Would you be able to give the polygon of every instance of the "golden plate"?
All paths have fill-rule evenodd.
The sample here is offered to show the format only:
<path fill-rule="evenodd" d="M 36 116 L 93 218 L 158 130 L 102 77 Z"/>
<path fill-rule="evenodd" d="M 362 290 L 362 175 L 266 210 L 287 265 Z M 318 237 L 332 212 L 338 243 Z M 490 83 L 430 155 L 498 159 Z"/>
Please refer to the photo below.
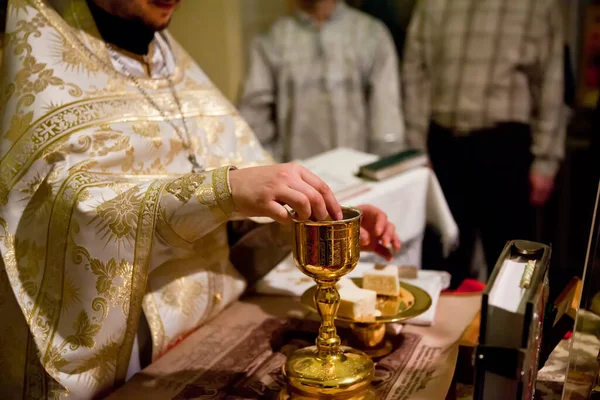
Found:
<path fill-rule="evenodd" d="M 377 296 L 377 309 L 382 312 L 382 316 L 376 317 L 375 321 L 357 321 L 344 317 L 336 317 L 337 320 L 355 323 L 396 323 L 405 321 L 419 316 L 428 311 L 432 304 L 432 300 L 429 294 L 422 289 L 401 281 L 401 292 L 398 297 L 384 296 Z M 315 313 L 314 296 L 316 289 L 316 285 L 304 291 L 301 297 L 301 302 Z M 351 278 L 357 286 L 362 287 L 362 278 Z"/>

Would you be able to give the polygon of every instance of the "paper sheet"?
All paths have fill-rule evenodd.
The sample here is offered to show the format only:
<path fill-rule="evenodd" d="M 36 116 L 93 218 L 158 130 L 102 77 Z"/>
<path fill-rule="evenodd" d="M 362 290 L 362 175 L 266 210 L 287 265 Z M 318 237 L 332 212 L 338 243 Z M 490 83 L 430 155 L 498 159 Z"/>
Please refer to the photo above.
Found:
<path fill-rule="evenodd" d="M 498 275 L 490 292 L 489 299 L 489 305 L 498 307 L 511 312 L 516 312 L 523 297 L 526 290 L 520 287 L 520 282 L 527 264 L 526 262 L 519 262 L 511 260 L 507 260 L 503 265 Z"/>

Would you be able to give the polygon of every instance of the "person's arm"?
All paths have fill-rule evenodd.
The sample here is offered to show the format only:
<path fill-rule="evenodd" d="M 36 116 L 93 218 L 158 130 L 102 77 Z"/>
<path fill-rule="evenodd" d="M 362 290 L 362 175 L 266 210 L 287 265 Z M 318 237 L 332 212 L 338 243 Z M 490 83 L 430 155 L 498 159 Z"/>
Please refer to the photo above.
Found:
<path fill-rule="evenodd" d="M 564 42 L 561 9 L 558 2 L 554 1 L 548 11 L 544 36 L 539 40 L 538 59 L 539 68 L 531 78 L 531 87 L 534 100 L 534 117 L 532 125 L 532 151 L 534 158 L 530 175 L 532 204 L 541 205 L 546 201 L 552 191 L 554 177 L 564 156 L 566 132 L 565 107 L 563 102 L 564 92 Z"/>
<path fill-rule="evenodd" d="M 165 221 L 173 231 L 186 241 L 193 242 L 204 236 L 220 225 L 228 221 L 232 215 L 234 210 L 229 181 L 229 172 L 232 167 L 225 166 L 211 171 L 196 173 L 192 173 L 170 180 L 164 187 L 160 203 L 160 211 Z"/>
<path fill-rule="evenodd" d="M 384 26 L 378 23 L 375 30 L 376 48 L 372 67 L 370 71 L 368 85 L 368 102 L 369 152 L 383 156 L 395 153 L 405 148 L 405 135 L 404 122 L 402 117 L 398 61 L 395 47 L 390 34 Z"/>
<path fill-rule="evenodd" d="M 406 126 L 406 134 L 408 147 L 423 150 L 427 149 L 427 137 L 429 126 L 431 104 L 430 91 L 430 78 L 426 62 L 425 45 L 425 24 L 424 13 L 425 8 L 424 1 L 420 1 L 415 8 L 409 27 L 404 53 L 403 67 L 402 71 L 404 97 L 403 101 Z"/>
<path fill-rule="evenodd" d="M 276 80 L 275 73 L 268 56 L 268 43 L 266 39 L 262 38 L 258 38 L 253 41 L 250 51 L 248 75 L 245 82 L 243 92 L 239 106 L 239 111 L 243 117 L 248 123 L 263 146 L 269 151 L 272 143 L 277 139 L 276 123 L 275 118 L 276 114 L 275 110 Z"/>

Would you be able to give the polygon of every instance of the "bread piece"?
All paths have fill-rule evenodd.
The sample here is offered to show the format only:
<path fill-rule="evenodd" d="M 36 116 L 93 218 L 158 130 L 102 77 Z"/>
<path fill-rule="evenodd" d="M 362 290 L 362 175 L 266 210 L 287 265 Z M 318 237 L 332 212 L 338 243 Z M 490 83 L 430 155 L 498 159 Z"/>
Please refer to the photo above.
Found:
<path fill-rule="evenodd" d="M 343 288 L 351 287 L 352 288 L 359 288 L 351 278 L 345 277 L 343 277 L 337 282 L 336 287 L 338 290 L 338 291 L 342 289 Z"/>
<path fill-rule="evenodd" d="M 388 316 L 394 316 L 398 314 L 401 302 L 403 302 L 403 298 L 400 296 L 394 297 L 396 296 L 379 296 L 377 300 L 377 307 L 381 312 L 382 316 L 390 317 Z"/>
<path fill-rule="evenodd" d="M 380 315 L 376 308 L 377 300 L 377 293 L 373 291 L 362 289 L 355 285 L 353 281 L 349 279 L 343 279 L 335 286 L 337 286 L 341 299 L 338 312 L 338 316 L 348 318 L 360 322 L 370 322 L 375 321 L 376 316 Z"/>
<path fill-rule="evenodd" d="M 400 285 L 398 277 L 398 268 L 393 265 L 389 265 L 381 269 L 377 268 L 364 274 L 363 279 L 363 288 L 366 289 L 375 291 L 378 295 L 397 296 L 400 294 Z"/>
<path fill-rule="evenodd" d="M 413 266 L 400 266 L 402 267 L 398 267 L 398 274 L 399 278 L 410 279 L 417 279 L 418 277 L 418 268 Z"/>
<path fill-rule="evenodd" d="M 413 266 L 397 266 L 398 273 L 398 277 L 400 278 L 409 279 L 418 279 L 418 273 L 419 269 L 417 267 Z M 381 264 L 376 264 L 375 267 L 376 270 L 382 270 L 391 265 Z"/>

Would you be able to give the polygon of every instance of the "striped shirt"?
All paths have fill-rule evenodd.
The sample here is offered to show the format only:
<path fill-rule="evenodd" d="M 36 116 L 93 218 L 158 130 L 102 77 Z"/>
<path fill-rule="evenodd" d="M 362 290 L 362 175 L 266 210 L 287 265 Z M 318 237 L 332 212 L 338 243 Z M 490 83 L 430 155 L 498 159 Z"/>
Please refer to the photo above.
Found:
<path fill-rule="evenodd" d="M 264 34 L 255 39 L 250 54 L 250 66 L 239 108 L 242 115 L 250 125 L 265 148 L 271 152 L 276 160 L 284 162 L 307 158 L 337 147 L 345 147 L 382 155 L 394 153 L 405 148 L 404 124 L 401 114 L 399 71 L 397 57 L 390 33 L 381 22 L 339 1 L 331 18 L 322 27 L 316 27 L 311 17 L 303 13 L 281 18 Z"/>
<path fill-rule="evenodd" d="M 427 133 L 431 121 L 454 131 L 456 135 L 467 135 L 472 131 L 489 128 L 504 122 L 517 122 L 529 125 L 532 130 L 532 152 L 534 156 L 533 170 L 549 176 L 555 174 L 564 155 L 566 127 L 563 97 L 564 87 L 564 46 L 561 9 L 556 0 L 420 0 L 409 28 L 409 36 L 406 44 L 403 68 L 404 100 L 408 142 L 411 147 L 426 149 Z"/>

